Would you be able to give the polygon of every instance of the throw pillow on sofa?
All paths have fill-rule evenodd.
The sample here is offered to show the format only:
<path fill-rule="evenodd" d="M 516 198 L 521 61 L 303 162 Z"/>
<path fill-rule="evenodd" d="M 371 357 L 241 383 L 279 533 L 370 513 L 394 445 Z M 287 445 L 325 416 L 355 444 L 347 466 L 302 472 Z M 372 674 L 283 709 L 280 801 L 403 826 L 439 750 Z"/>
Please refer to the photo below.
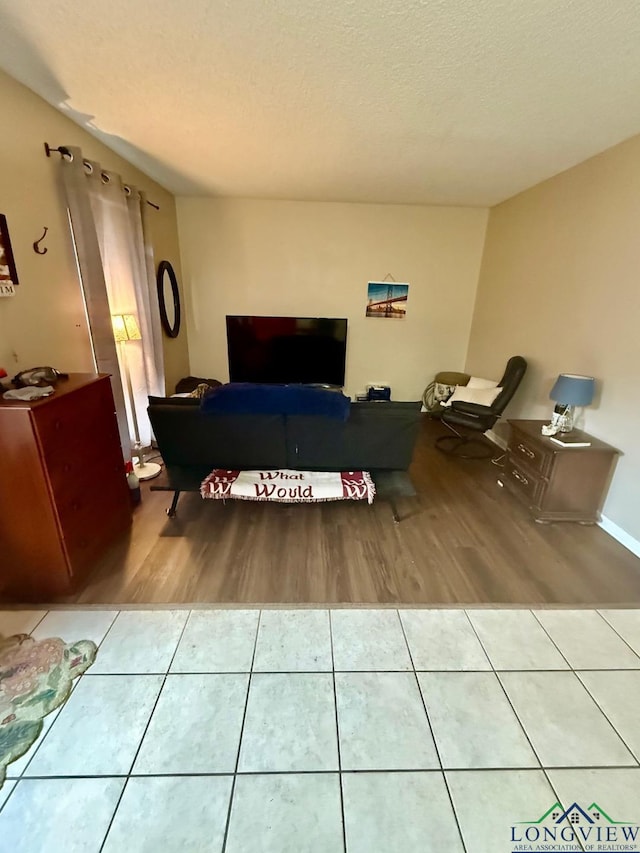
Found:
<path fill-rule="evenodd" d="M 212 390 L 203 397 L 201 407 L 203 413 L 214 414 L 268 414 L 321 416 L 346 421 L 349 416 L 351 399 L 341 393 L 302 385 L 277 385 L 246 383 L 229 383 Z"/>
<path fill-rule="evenodd" d="M 175 391 L 176 394 L 180 394 L 191 393 L 199 387 L 202 383 L 212 388 L 219 387 L 222 383 L 215 379 L 211 379 L 189 376 L 182 379 L 176 384 Z"/>

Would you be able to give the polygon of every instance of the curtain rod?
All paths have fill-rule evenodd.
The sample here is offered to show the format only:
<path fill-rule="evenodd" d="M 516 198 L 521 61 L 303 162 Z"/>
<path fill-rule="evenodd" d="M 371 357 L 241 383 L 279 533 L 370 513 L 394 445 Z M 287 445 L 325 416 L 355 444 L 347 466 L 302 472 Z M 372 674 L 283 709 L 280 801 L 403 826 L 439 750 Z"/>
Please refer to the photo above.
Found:
<path fill-rule="evenodd" d="M 51 147 L 47 142 L 44 142 L 44 147 L 46 155 L 49 158 L 53 152 L 58 152 L 62 156 L 68 155 L 71 156 L 70 150 L 66 147 L 62 146 L 55 148 Z M 160 210 L 160 207 L 156 204 L 146 199 L 147 204 L 157 210 Z M 125 189 L 130 191 L 130 189 L 127 185 L 123 185 Z"/>

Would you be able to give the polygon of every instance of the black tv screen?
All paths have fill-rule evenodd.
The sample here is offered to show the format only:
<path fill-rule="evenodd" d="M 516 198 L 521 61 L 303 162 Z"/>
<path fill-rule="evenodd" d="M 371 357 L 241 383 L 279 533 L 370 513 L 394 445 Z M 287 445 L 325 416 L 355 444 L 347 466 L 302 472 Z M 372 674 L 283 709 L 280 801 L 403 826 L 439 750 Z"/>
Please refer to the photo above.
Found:
<path fill-rule="evenodd" d="M 344 386 L 346 349 L 347 323 L 346 318 L 307 318 L 285 317 L 228 316 L 226 318 L 230 381 L 281 384 L 299 383 Z"/>

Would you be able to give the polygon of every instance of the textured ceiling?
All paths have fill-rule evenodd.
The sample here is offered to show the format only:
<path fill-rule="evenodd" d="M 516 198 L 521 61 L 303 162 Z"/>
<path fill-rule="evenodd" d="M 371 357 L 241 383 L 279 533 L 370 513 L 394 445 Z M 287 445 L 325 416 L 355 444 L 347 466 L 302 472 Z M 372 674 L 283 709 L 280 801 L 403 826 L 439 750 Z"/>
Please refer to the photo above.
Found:
<path fill-rule="evenodd" d="M 0 66 L 176 194 L 383 202 L 484 205 L 496 203 L 640 131 L 640 1 L 631 0 L 332 0 L 102 0 L 0 0 Z"/>

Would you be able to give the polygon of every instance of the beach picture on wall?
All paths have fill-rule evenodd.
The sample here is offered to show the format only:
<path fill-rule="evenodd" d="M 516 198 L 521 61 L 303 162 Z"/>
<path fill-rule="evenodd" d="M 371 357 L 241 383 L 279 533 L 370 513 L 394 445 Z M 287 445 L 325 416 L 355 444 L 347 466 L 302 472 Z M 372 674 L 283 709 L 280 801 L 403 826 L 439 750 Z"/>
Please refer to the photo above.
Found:
<path fill-rule="evenodd" d="M 14 288 L 18 283 L 17 273 L 14 262 L 8 230 L 6 217 L 0 213 L 0 296 L 9 296 L 14 294 Z"/>
<path fill-rule="evenodd" d="M 408 283 L 383 282 L 368 282 L 368 296 L 366 310 L 366 317 L 376 317 L 401 319 L 405 317 L 409 285 Z"/>

